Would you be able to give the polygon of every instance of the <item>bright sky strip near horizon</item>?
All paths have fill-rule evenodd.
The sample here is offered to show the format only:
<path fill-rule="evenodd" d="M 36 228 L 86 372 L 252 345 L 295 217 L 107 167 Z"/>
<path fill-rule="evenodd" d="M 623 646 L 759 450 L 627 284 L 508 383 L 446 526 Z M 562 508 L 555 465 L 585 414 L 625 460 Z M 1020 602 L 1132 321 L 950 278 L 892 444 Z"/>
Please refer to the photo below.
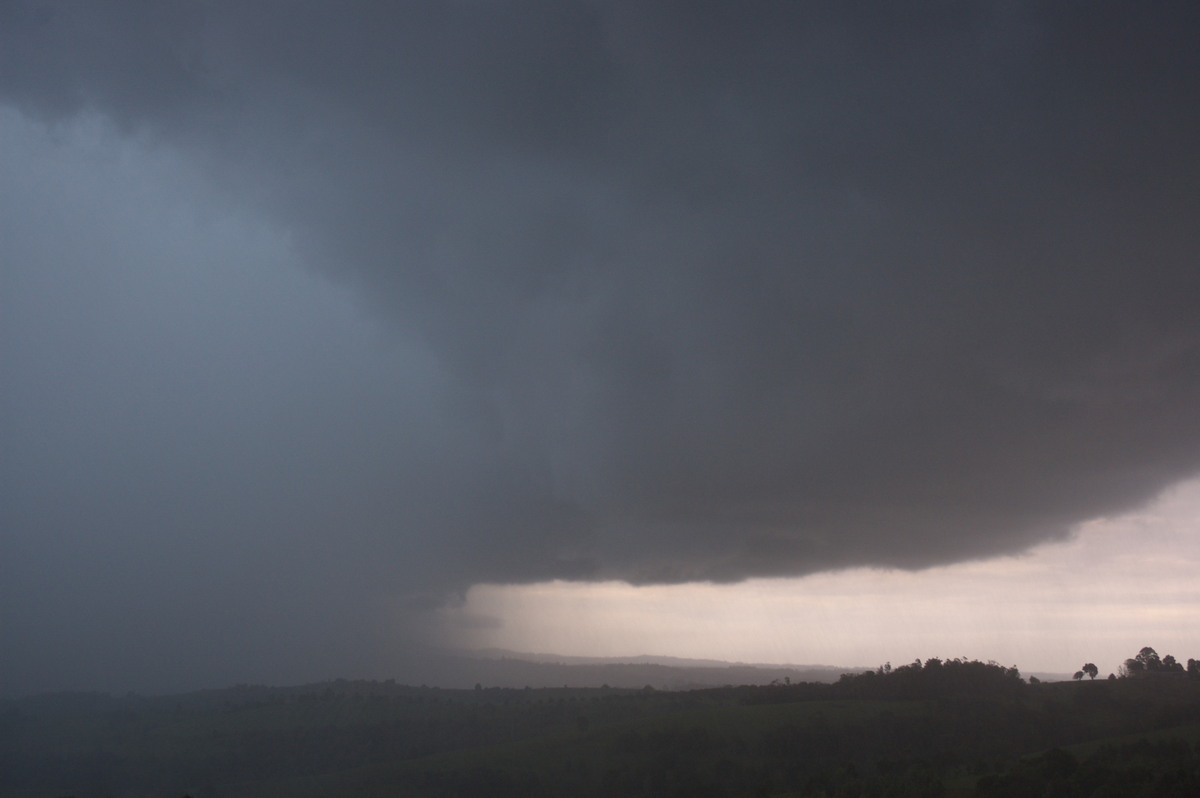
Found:
<path fill-rule="evenodd" d="M 1021 555 L 912 571 L 855 569 L 794 579 L 754 580 L 736 585 L 633 586 L 614 582 L 596 584 L 555 582 L 524 586 L 479 585 L 470 590 L 462 607 L 447 612 L 461 627 L 459 643 L 474 648 L 496 648 L 577 656 L 633 657 L 642 653 L 751 663 L 874 667 L 889 661 L 896 665 L 931 657 L 991 660 L 1029 672 L 1071 674 L 1087 661 L 1097 663 L 1103 677 L 1147 645 L 1186 661 L 1195 648 L 1200 621 L 1200 479 L 1176 485 L 1142 511 L 1081 523 L 1071 541 L 1041 545 Z"/>
<path fill-rule="evenodd" d="M 435 4 L 0 0 L 0 695 L 47 689 L 180 690 L 242 682 L 294 683 L 336 676 L 390 678 L 445 640 L 619 653 L 665 653 L 862 665 L 926 656 L 981 656 L 1028 669 L 1073 669 L 1080 654 L 1108 670 L 1134 646 L 1197 657 L 1191 601 L 1196 532 L 1183 484 L 1200 472 L 1200 159 L 1200 21 L 1191 2 L 1127 6 L 1023 0 L 1001 4 L 894 5 L 567 0 Z"/>

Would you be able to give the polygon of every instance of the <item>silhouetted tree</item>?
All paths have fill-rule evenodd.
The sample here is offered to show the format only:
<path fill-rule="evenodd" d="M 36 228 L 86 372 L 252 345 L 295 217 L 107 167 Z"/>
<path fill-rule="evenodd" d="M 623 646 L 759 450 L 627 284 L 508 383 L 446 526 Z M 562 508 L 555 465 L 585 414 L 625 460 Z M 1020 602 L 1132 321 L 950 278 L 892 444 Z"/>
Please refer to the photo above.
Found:
<path fill-rule="evenodd" d="M 1157 652 L 1151 647 L 1147 646 L 1142 648 L 1135 658 L 1135 660 L 1142 664 L 1142 671 L 1155 671 L 1160 670 L 1162 666 L 1162 662 Z"/>
<path fill-rule="evenodd" d="M 1073 679 L 1077 681 L 1081 681 L 1085 673 L 1081 670 L 1074 673 Z"/>
<path fill-rule="evenodd" d="M 1162 662 L 1157 652 L 1152 647 L 1146 646 L 1141 649 L 1135 657 L 1125 660 L 1121 670 L 1121 677 L 1140 677 L 1149 672 L 1157 671 L 1162 669 Z"/>
<path fill-rule="evenodd" d="M 1098 676 L 1098 667 L 1093 663 L 1084 663 L 1081 669 L 1083 673 L 1087 674 L 1092 681 Z"/>

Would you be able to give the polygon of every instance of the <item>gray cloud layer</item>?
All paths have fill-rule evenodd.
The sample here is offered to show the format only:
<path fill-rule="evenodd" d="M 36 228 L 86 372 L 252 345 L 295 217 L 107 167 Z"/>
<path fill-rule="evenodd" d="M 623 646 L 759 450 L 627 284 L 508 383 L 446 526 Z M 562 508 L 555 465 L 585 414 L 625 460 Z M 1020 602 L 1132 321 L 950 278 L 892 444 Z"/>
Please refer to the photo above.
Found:
<path fill-rule="evenodd" d="M 17 683 L 79 678 L 44 661 L 114 647 L 171 663 L 217 638 L 286 679 L 289 659 L 338 669 L 387 651 L 385 595 L 406 607 L 480 581 L 618 577 L 635 581 L 734 580 L 867 564 L 915 567 L 1024 549 L 1088 517 L 1132 506 L 1200 469 L 1200 189 L 1197 12 L 1189 2 L 1129 8 L 1091 3 L 879 4 L 540 3 L 52 2 L 0 2 L 0 97 L 4 102 L 3 290 L 4 604 Z M 222 678 L 236 668 L 196 654 L 195 678 Z M 118 673 L 128 655 L 94 653 Z"/>

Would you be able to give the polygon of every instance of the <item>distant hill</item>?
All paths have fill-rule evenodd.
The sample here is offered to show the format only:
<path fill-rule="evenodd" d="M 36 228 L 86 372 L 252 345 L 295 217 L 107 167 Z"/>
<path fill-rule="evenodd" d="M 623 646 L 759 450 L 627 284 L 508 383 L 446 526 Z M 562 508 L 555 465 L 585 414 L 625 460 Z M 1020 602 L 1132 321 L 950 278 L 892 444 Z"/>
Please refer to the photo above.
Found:
<path fill-rule="evenodd" d="M 1039 672 L 1028 672 L 1026 676 L 1035 678 L 1043 682 L 1054 682 L 1069 681 L 1073 680 L 1073 675 L 1069 673 L 1061 673 Z"/>
<path fill-rule="evenodd" d="M 472 652 L 446 654 L 417 669 L 428 668 L 430 673 L 414 681 L 444 687 L 470 687 L 476 684 L 492 687 L 611 687 L 680 690 L 731 685 L 762 685 L 804 682 L 833 683 L 844 673 L 862 673 L 867 668 L 818 665 L 772 665 L 645 655 L 620 658 L 590 657 L 518 652 L 501 649 L 485 649 Z"/>
<path fill-rule="evenodd" d="M 658 689 L 687 689 L 728 685 L 767 685 L 777 682 L 805 682 L 834 683 L 845 673 L 858 674 L 870 669 L 866 667 L 816 664 L 782 664 L 750 663 L 651 655 L 624 657 L 596 657 L 524 652 L 498 648 L 489 648 L 447 655 L 447 660 L 461 660 L 440 679 L 428 681 L 446 687 L 471 686 L 483 677 L 463 680 L 467 673 L 477 673 L 487 677 L 487 684 L 502 687 L 557 687 L 562 686 L 595 687 L 606 683 L 613 687 L 642 687 L 648 684 Z M 1044 682 L 1070 681 L 1073 675 L 1066 673 L 1033 672 L 1029 674 Z M 453 684 L 445 683 L 445 675 L 456 673 L 459 668 L 465 671 Z"/>

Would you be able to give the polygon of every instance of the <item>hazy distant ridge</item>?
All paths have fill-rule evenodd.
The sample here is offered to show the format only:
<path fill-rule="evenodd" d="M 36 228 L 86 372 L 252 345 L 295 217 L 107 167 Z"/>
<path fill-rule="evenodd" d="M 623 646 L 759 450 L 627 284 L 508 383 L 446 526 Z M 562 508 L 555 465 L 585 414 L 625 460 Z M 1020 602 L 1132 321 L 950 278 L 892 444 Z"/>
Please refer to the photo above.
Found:
<path fill-rule="evenodd" d="M 614 658 L 570 656 L 553 654 L 516 652 L 499 649 L 486 649 L 446 659 L 450 670 L 442 672 L 439 684 L 452 680 L 455 686 L 479 685 L 501 687 L 544 687 L 555 686 L 594 687 L 606 684 L 612 687 L 636 688 L 650 686 L 659 689 L 684 689 L 732 684 L 759 685 L 790 682 L 834 682 L 844 673 L 860 673 L 867 668 L 818 665 L 768 665 L 648 655 Z"/>

